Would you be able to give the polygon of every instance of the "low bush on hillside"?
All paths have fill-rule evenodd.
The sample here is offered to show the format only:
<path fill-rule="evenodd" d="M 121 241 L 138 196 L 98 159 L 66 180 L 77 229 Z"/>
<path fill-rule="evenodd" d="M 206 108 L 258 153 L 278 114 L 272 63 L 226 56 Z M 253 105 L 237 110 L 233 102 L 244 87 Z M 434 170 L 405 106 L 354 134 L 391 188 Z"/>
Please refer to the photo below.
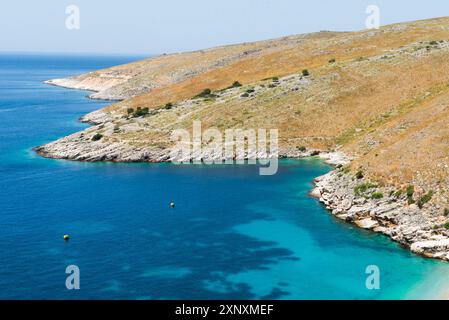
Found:
<path fill-rule="evenodd" d="M 96 133 L 92 138 L 91 140 L 94 141 L 98 141 L 102 139 L 103 137 L 103 135 L 99 133 Z"/>
<path fill-rule="evenodd" d="M 379 192 L 374 192 L 371 196 L 372 199 L 381 199 L 383 198 L 383 194 Z"/>
<path fill-rule="evenodd" d="M 424 205 L 430 201 L 431 200 L 434 193 L 433 191 L 429 191 L 428 193 L 424 195 L 418 200 L 417 204 L 420 209 L 422 209 Z"/>
<path fill-rule="evenodd" d="M 202 98 L 214 98 L 218 96 L 212 92 L 210 89 L 206 88 L 200 93 L 193 97 L 193 99 Z"/>
<path fill-rule="evenodd" d="M 415 203 L 414 198 L 413 200 L 414 191 L 414 187 L 413 185 L 409 185 L 406 190 L 408 204 L 412 204 Z"/>
<path fill-rule="evenodd" d="M 310 75 L 309 71 L 306 69 L 305 68 L 302 72 L 302 75 L 306 77 Z"/>
<path fill-rule="evenodd" d="M 394 195 L 396 198 L 400 198 L 402 196 L 403 192 L 403 191 L 404 190 L 401 189 L 397 190 L 394 194 Z"/>
<path fill-rule="evenodd" d="M 147 115 L 149 112 L 149 108 L 147 107 L 143 108 L 139 107 L 134 111 L 134 117 L 139 117 Z"/>
<path fill-rule="evenodd" d="M 359 185 L 358 185 L 354 188 L 354 192 L 357 196 L 361 196 L 370 189 L 373 189 L 377 187 L 377 185 L 370 183 L 364 183 Z"/>

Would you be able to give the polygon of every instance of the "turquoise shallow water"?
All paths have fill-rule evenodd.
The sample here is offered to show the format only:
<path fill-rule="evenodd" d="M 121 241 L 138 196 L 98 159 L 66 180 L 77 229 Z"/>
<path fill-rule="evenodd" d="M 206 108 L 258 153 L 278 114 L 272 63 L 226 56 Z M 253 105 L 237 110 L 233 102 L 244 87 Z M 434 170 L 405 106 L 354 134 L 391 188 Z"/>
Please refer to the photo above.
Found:
<path fill-rule="evenodd" d="M 80 116 L 109 103 L 85 99 L 86 93 L 43 85 L 42 80 L 70 75 L 131 61 L 134 57 L 100 57 L 0 55 L 0 257 L 0 298 L 13 299 L 174 299 L 179 298 L 202 299 L 376 299 L 433 298 L 444 288 L 449 268 L 447 264 L 418 257 L 382 236 L 360 230 L 336 220 L 315 200 L 307 196 L 313 178 L 329 171 L 330 167 L 315 159 L 283 160 L 276 176 L 258 176 L 258 167 L 246 165 L 226 165 L 218 166 L 196 165 L 82 163 L 44 159 L 34 154 L 30 148 L 86 127 L 77 121 Z M 71 292 L 65 288 L 65 267 L 71 264 L 79 266 L 81 273 L 81 290 Z M 365 286 L 365 267 L 376 264 L 381 270 L 381 290 L 367 290 Z M 64 233 L 70 234 L 71 240 L 67 243 L 61 240 Z M 173 199 L 177 207 L 172 211 L 168 205 Z"/>

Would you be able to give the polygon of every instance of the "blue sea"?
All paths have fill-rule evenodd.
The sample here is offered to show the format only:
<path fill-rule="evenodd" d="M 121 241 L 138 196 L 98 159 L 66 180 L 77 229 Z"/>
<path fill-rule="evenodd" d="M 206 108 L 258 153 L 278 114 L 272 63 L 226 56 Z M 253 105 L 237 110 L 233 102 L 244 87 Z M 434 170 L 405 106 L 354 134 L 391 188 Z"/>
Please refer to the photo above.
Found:
<path fill-rule="evenodd" d="M 275 176 L 260 176 L 257 165 L 190 165 L 83 163 L 41 158 L 32 151 L 33 147 L 83 129 L 88 125 L 78 122 L 79 117 L 111 103 L 86 99 L 87 92 L 64 89 L 43 84 L 44 80 L 74 75 L 139 59 L 133 57 L 9 54 L 0 54 L 0 299 L 326 299 L 405 299 L 438 298 L 447 283 L 449 266 L 442 262 L 425 259 L 414 255 L 383 236 L 358 229 L 335 219 L 315 200 L 308 196 L 313 178 L 332 169 L 318 159 L 284 160 Z M 68 265 L 77 265 L 80 271 L 80 290 L 68 290 L 65 285 Z M 376 265 L 380 272 L 380 290 L 368 290 L 365 284 L 367 278 L 366 267 Z M 70 241 L 63 241 L 63 234 L 70 234 Z M 174 210 L 169 207 L 171 200 L 176 204 Z"/>

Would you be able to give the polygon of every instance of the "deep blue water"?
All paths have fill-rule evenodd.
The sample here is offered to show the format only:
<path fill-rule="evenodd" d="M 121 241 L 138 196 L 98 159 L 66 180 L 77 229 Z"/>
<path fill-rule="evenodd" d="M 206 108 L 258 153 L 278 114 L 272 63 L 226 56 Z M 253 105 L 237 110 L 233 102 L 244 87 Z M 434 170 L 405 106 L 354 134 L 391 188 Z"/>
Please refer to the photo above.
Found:
<path fill-rule="evenodd" d="M 313 178 L 331 169 L 316 159 L 283 161 L 276 176 L 259 176 L 257 167 L 246 165 L 226 165 L 218 166 L 196 165 L 80 163 L 40 158 L 31 151 L 33 147 L 82 129 L 87 126 L 76 121 L 79 117 L 109 103 L 84 99 L 87 93 L 44 85 L 43 80 L 71 75 L 132 61 L 134 57 L 113 57 L 10 55 L 2 54 L 0 62 L 0 299 L 77 299 L 81 298 L 110 299 L 172 299 L 179 298 L 202 299 L 248 299 L 263 298 L 286 299 L 354 299 L 419 298 L 436 296 L 449 272 L 446 264 L 417 257 L 382 236 L 360 230 L 336 220 L 321 206 L 307 195 Z M 70 291 L 65 288 L 65 268 L 72 264 L 79 266 L 81 273 L 81 290 Z M 381 270 L 381 289 L 372 291 L 365 288 L 365 267 L 376 264 Z M 63 234 L 70 234 L 70 241 L 63 242 Z M 175 209 L 168 208 L 171 201 L 176 203 Z"/>

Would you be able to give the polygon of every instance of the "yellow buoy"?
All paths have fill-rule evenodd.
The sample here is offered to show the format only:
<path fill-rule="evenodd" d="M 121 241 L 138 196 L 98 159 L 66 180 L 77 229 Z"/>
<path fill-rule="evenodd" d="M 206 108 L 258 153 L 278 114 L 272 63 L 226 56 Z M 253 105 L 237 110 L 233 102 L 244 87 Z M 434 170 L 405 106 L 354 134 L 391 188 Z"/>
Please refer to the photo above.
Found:
<path fill-rule="evenodd" d="M 170 204 L 170 208 L 174 208 L 175 206 L 174 202 L 171 202 Z"/>
<path fill-rule="evenodd" d="M 69 239 L 69 235 L 64 235 L 63 237 L 65 241 L 68 241 Z"/>

